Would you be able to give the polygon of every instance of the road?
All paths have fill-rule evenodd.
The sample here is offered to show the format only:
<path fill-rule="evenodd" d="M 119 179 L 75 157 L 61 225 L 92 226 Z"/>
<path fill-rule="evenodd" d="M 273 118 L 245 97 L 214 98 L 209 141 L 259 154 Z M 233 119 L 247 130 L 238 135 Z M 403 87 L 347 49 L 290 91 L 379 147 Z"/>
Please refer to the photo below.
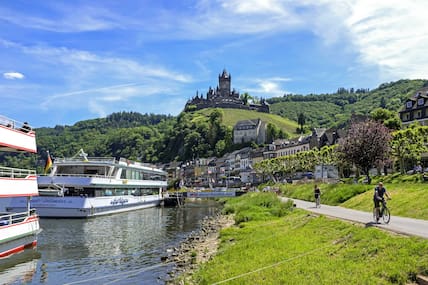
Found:
<path fill-rule="evenodd" d="M 321 205 L 320 209 L 315 207 L 315 203 L 291 198 L 281 197 L 281 199 L 285 201 L 289 199 L 293 200 L 297 208 L 299 208 L 316 213 L 364 224 L 368 226 L 375 226 L 387 230 L 405 235 L 422 237 L 428 239 L 428 220 L 422 220 L 402 217 L 394 216 L 392 214 L 389 224 L 382 223 L 378 224 L 374 223 L 373 218 L 373 214 L 371 213 L 355 210 L 337 206 Z"/>

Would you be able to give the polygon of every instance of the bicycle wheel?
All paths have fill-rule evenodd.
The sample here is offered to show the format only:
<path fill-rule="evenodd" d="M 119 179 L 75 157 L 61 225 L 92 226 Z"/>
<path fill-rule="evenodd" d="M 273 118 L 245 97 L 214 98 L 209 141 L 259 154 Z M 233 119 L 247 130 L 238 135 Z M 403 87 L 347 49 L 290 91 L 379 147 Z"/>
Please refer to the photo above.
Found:
<path fill-rule="evenodd" d="M 373 221 L 377 223 L 379 219 L 378 216 L 376 209 L 377 208 L 373 208 Z"/>
<path fill-rule="evenodd" d="M 385 207 L 383 210 L 383 219 L 384 223 L 388 224 L 390 220 L 390 213 L 389 209 Z"/>

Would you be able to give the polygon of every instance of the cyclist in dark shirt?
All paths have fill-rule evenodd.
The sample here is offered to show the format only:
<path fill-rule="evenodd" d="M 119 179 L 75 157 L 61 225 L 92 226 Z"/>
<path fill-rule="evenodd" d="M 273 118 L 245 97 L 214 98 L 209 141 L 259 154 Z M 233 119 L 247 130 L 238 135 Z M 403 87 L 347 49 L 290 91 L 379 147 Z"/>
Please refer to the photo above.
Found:
<path fill-rule="evenodd" d="M 385 203 L 385 199 L 384 196 L 385 196 L 390 199 L 389 193 L 387 191 L 382 182 L 379 182 L 377 187 L 376 185 L 373 199 L 374 201 L 374 206 L 378 215 L 378 216 L 382 216 L 382 213 L 379 212 L 380 207 L 380 203 L 384 204 Z"/>

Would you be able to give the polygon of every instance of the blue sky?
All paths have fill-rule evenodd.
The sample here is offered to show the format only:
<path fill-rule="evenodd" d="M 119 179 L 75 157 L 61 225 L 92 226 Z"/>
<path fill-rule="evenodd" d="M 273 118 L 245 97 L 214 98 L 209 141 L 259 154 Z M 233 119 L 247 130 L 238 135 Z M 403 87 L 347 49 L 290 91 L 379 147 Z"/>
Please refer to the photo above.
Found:
<path fill-rule="evenodd" d="M 23 1 L 1 1 L 0 11 L 0 114 L 19 121 L 27 121 L 34 127 L 52 127 L 56 125 L 71 125 L 82 120 L 104 117 L 114 112 L 131 111 L 146 113 L 179 115 L 186 102 L 198 92 L 205 94 L 210 86 L 217 87 L 219 73 L 225 68 L 232 76 L 232 85 L 237 91 L 261 98 L 277 97 L 286 93 L 309 94 L 332 93 L 340 87 L 375 88 L 381 83 L 403 79 L 426 79 L 428 70 L 428 21 L 425 14 L 428 9 L 428 0 L 399 0 L 287 1 L 265 0 L 171 1 L 167 0 L 111 1 L 69 1 L 47 0 Z"/>

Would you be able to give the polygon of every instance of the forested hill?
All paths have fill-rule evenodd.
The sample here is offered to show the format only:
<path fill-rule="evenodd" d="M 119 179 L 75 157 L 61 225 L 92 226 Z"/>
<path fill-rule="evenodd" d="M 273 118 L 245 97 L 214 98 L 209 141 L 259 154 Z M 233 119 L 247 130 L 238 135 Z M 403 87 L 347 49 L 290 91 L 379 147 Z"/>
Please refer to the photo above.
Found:
<path fill-rule="evenodd" d="M 146 114 L 135 112 L 118 112 L 103 118 L 81 121 L 71 126 L 58 125 L 53 128 L 36 128 L 38 151 L 38 157 L 24 160 L 28 167 L 37 164 L 40 172 L 48 149 L 54 158 L 72 156 L 82 149 L 91 156 L 123 157 L 140 161 L 156 163 L 176 160 L 183 161 L 199 157 L 221 156 L 226 153 L 247 145 L 233 145 L 233 126 L 239 120 L 260 118 L 268 123 L 268 141 L 278 138 L 297 136 L 297 122 L 299 114 L 305 114 L 305 129 L 308 133 L 312 127 L 333 127 L 347 121 L 352 113 L 367 114 L 380 107 L 396 112 L 403 106 L 405 100 L 413 95 L 419 89 L 427 84 L 427 80 L 402 80 L 383 84 L 374 90 L 360 89 L 353 90 L 341 88 L 334 94 L 285 95 L 281 97 L 268 99 L 271 109 L 271 115 L 252 111 L 232 109 L 206 109 L 194 112 L 184 112 L 177 116 Z M 17 156 L 1 154 L 0 158 L 7 165 L 13 167 L 22 167 L 23 153 Z"/>
<path fill-rule="evenodd" d="M 143 159 L 148 162 L 154 162 L 158 161 L 158 151 L 157 147 L 163 139 L 165 134 L 170 132 L 176 122 L 176 118 L 170 115 L 142 114 L 135 112 L 118 112 L 103 118 L 81 121 L 71 126 L 62 126 L 58 125 L 53 128 L 42 128 L 36 129 L 38 152 L 41 156 L 45 155 L 47 149 L 55 157 L 63 157 L 72 156 L 78 152 L 81 148 L 91 156 L 122 157 L 138 160 Z"/>
<path fill-rule="evenodd" d="M 288 94 L 281 97 L 272 98 L 267 100 L 270 105 L 272 113 L 297 121 L 300 113 L 304 114 L 307 128 L 320 127 L 334 127 L 340 125 L 349 120 L 352 113 L 368 115 L 377 108 L 383 108 L 397 113 L 402 107 L 405 100 L 412 96 L 417 90 L 427 85 L 428 80 L 400 80 L 395 82 L 381 84 L 378 88 L 371 90 L 361 88 L 357 89 L 349 88 L 351 89 L 339 88 L 336 93 L 330 94 L 312 94 L 304 95 Z"/>

